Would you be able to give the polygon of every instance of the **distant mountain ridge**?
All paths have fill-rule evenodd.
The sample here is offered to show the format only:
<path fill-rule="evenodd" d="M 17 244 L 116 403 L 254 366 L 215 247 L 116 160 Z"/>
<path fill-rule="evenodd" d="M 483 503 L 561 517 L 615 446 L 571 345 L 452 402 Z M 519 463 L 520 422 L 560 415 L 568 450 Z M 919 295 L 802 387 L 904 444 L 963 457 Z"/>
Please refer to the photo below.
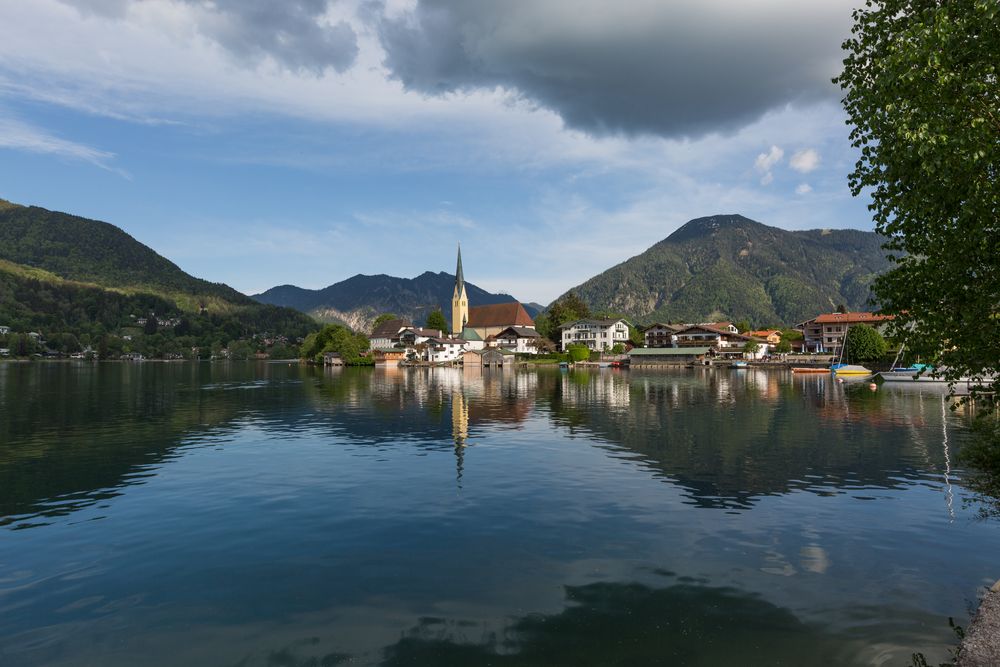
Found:
<path fill-rule="evenodd" d="M 251 297 L 262 303 L 292 307 L 323 321 L 342 322 L 359 331 L 369 331 L 375 318 L 382 313 L 393 313 L 419 324 L 424 322 L 429 313 L 439 308 L 450 318 L 451 300 L 455 283 L 455 274 L 427 271 L 411 279 L 395 277 L 384 274 L 372 275 L 360 274 L 318 290 L 312 290 L 290 285 L 278 286 Z M 465 285 L 471 305 L 488 305 L 516 301 L 513 296 L 506 294 L 493 294 L 467 281 Z M 535 315 L 539 309 L 526 306 L 530 314 Z"/>
<path fill-rule="evenodd" d="M 755 325 L 795 324 L 842 304 L 853 310 L 868 310 L 872 280 L 891 266 L 881 246 L 885 240 L 873 232 L 847 229 L 833 230 L 790 231 L 768 226 L 740 215 L 717 215 L 693 219 L 647 250 L 591 278 L 573 289 L 593 310 L 623 313 L 641 322 L 667 321 L 748 320 Z"/>

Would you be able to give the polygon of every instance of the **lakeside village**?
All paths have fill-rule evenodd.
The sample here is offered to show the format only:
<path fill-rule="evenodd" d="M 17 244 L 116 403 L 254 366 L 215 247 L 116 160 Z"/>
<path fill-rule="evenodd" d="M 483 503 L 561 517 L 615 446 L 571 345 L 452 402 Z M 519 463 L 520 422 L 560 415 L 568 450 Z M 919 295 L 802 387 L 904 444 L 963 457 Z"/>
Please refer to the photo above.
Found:
<path fill-rule="evenodd" d="M 355 333 L 340 325 L 330 325 L 303 338 L 292 339 L 279 335 L 260 334 L 223 344 L 220 340 L 206 350 L 193 347 L 163 352 L 158 357 L 163 360 L 204 359 L 222 360 L 269 359 L 296 359 L 333 366 L 350 365 L 396 366 L 423 365 L 507 366 L 518 363 L 553 363 L 607 366 L 641 366 L 737 363 L 829 364 L 840 358 L 849 329 L 859 325 L 878 331 L 891 316 L 860 312 L 823 313 L 792 328 L 751 329 L 749 324 L 724 321 L 692 323 L 653 323 L 640 327 L 624 317 L 591 315 L 586 305 L 571 293 L 534 320 L 520 302 L 483 305 L 471 305 L 466 291 L 461 253 L 459 249 L 452 300 L 450 329 L 441 311 L 434 312 L 422 328 L 390 314 L 377 318 L 370 336 Z M 36 331 L 15 332 L 0 323 L 0 357 L 14 358 L 146 360 L 141 338 L 184 325 L 180 318 L 158 319 L 152 313 L 144 317 L 130 316 L 132 321 L 108 344 L 105 338 L 97 348 L 69 334 L 51 334 L 52 342 Z M 884 340 L 879 354 L 886 355 Z"/>

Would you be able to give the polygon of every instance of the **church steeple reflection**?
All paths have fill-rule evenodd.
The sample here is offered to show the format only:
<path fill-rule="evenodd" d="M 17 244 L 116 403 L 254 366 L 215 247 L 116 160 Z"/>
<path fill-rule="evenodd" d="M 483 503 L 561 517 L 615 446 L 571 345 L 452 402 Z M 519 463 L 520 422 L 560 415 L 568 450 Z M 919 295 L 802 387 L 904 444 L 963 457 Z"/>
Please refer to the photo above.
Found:
<path fill-rule="evenodd" d="M 463 488 L 461 482 L 464 465 L 464 451 L 467 444 L 469 428 L 469 405 L 461 388 L 453 388 L 452 393 L 452 428 L 456 462 L 456 483 L 459 489 Z"/>

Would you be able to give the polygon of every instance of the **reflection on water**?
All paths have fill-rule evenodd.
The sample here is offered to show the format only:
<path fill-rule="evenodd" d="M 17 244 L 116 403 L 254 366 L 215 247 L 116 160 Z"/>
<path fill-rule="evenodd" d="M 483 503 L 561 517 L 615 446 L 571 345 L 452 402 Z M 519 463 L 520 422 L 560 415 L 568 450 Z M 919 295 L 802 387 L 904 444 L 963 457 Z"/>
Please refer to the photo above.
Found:
<path fill-rule="evenodd" d="M 1000 576 L 991 556 L 1000 544 L 996 524 L 977 520 L 954 456 L 967 442 L 965 414 L 952 411 L 937 388 L 853 385 L 773 371 L 704 369 L 638 372 L 316 369 L 290 364 L 0 364 L 0 664 L 513 664 L 904 664 L 913 650 L 944 658 L 952 641 L 946 617 L 964 618 L 977 587 Z"/>

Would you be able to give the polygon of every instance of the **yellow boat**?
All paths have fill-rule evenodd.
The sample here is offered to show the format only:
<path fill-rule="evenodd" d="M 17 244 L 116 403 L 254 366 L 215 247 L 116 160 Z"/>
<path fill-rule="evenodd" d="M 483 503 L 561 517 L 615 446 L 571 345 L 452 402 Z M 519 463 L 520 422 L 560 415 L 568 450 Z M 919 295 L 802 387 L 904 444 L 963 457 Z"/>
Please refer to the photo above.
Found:
<path fill-rule="evenodd" d="M 836 375 L 850 375 L 857 376 L 870 375 L 873 373 L 871 370 L 859 365 L 839 364 L 834 364 L 829 370 Z"/>

